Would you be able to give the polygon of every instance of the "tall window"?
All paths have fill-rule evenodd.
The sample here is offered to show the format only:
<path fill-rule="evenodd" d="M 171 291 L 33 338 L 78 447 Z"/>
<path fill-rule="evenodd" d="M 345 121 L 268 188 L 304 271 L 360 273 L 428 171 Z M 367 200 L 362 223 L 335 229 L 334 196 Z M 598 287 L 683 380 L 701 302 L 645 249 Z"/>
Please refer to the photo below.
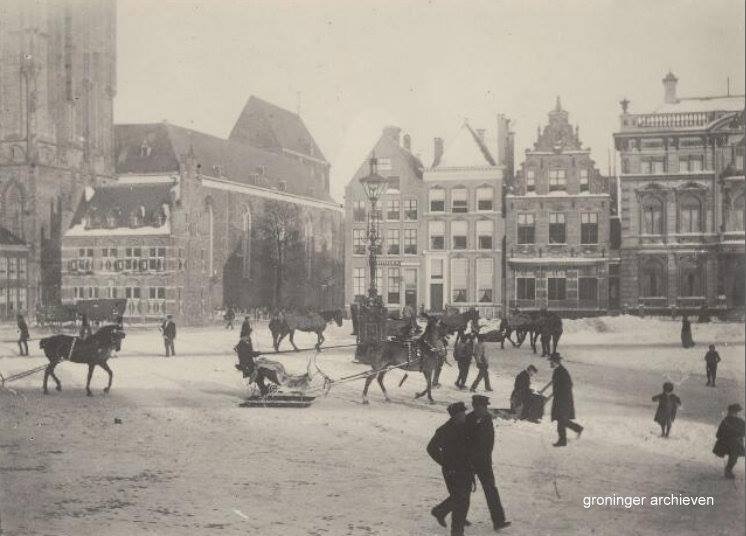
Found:
<path fill-rule="evenodd" d="M 445 212 L 445 190 L 441 188 L 433 188 L 429 190 L 430 208 L 430 212 Z"/>
<path fill-rule="evenodd" d="M 353 229 L 353 255 L 364 255 L 366 252 L 366 244 L 365 231 L 362 229 Z"/>
<path fill-rule="evenodd" d="M 467 301 L 467 259 L 463 258 L 456 258 L 451 260 L 451 280 L 452 302 L 457 303 L 463 303 Z"/>
<path fill-rule="evenodd" d="M 243 212 L 242 225 L 241 247 L 242 259 L 242 269 L 244 277 L 250 277 L 251 259 L 251 244 L 252 224 L 251 213 L 247 207 Z"/>
<path fill-rule="evenodd" d="M 732 231 L 743 231 L 745 228 L 745 223 L 744 216 L 746 207 L 744 194 L 735 198 L 732 203 L 732 210 L 729 211 L 727 222 L 728 221 L 727 230 Z"/>
<path fill-rule="evenodd" d="M 153 247 L 149 248 L 148 269 L 152 271 L 162 271 L 165 269 L 165 265 L 166 247 Z"/>
<path fill-rule="evenodd" d="M 596 301 L 598 296 L 597 297 L 598 282 L 597 278 L 591 277 L 578 277 L 578 291 L 580 300 L 592 301 Z"/>
<path fill-rule="evenodd" d="M 522 300 L 535 300 L 535 278 L 518 277 L 516 280 L 516 295 L 517 299 Z"/>
<path fill-rule="evenodd" d="M 410 221 L 416 221 L 418 216 L 417 211 L 417 199 L 405 199 L 404 202 L 404 212 L 405 210 L 404 216 L 405 220 Z"/>
<path fill-rule="evenodd" d="M 366 205 L 366 201 L 362 200 L 354 201 L 353 208 L 353 222 L 365 222 L 367 216 Z"/>
<path fill-rule="evenodd" d="M 579 186 L 580 192 L 585 192 L 589 191 L 589 174 L 588 169 L 581 169 L 579 175 Z"/>
<path fill-rule="evenodd" d="M 491 250 L 493 247 L 493 223 L 489 220 L 478 220 L 476 223 L 477 243 L 479 249 L 486 250 Z"/>
<path fill-rule="evenodd" d="M 400 268 L 396 267 L 388 267 L 388 286 L 387 303 L 392 304 L 401 304 L 401 279 Z"/>
<path fill-rule="evenodd" d="M 444 263 L 443 259 L 433 258 L 435 259 L 431 259 L 431 273 L 430 275 L 431 279 L 443 279 L 443 271 Z"/>
<path fill-rule="evenodd" d="M 476 260 L 477 278 L 477 297 L 479 302 L 488 303 L 493 301 L 493 260 L 489 258 L 480 258 Z"/>
<path fill-rule="evenodd" d="M 560 301 L 566 299 L 566 279 L 557 277 L 551 278 L 551 276 L 548 280 L 548 299 L 551 301 Z"/>
<path fill-rule="evenodd" d="M 451 190 L 452 213 L 466 213 L 468 210 L 467 194 L 467 190 L 463 188 L 460 188 Z"/>
<path fill-rule="evenodd" d="M 459 250 L 467 249 L 467 239 L 468 225 L 466 221 L 460 220 L 451 222 L 452 244 L 452 249 Z"/>
<path fill-rule="evenodd" d="M 387 253 L 390 255 L 400 255 L 400 233 L 399 229 L 388 229 L 386 233 L 387 245 Z"/>
<path fill-rule="evenodd" d="M 564 213 L 549 213 L 549 243 L 562 244 L 566 243 L 565 224 L 565 217 Z"/>
<path fill-rule="evenodd" d="M 432 221 L 429 223 L 430 241 L 430 249 L 435 250 L 441 250 L 445 249 L 445 222 L 441 221 Z"/>
<path fill-rule="evenodd" d="M 654 158 L 650 159 L 643 159 L 641 162 L 641 174 L 663 174 L 665 171 L 665 164 L 663 158 Z"/>
<path fill-rule="evenodd" d="M 518 238 L 518 244 L 534 244 L 535 240 L 535 222 L 533 214 L 518 214 L 518 226 L 517 230 Z"/>
<path fill-rule="evenodd" d="M 701 232 L 701 204 L 698 198 L 688 195 L 681 199 L 679 211 L 679 233 L 694 233 Z"/>
<path fill-rule="evenodd" d="M 694 259 L 685 258 L 680 261 L 680 272 L 679 295 L 683 297 L 703 297 L 705 293 L 703 289 L 703 267 L 699 265 Z"/>
<path fill-rule="evenodd" d="M 14 182 L 6 189 L 0 200 L 0 206 L 2 209 L 2 226 L 19 238 L 23 238 L 24 234 L 23 217 L 25 200 L 22 189 Z"/>
<path fill-rule="evenodd" d="M 654 259 L 650 259 L 643 264 L 641 268 L 639 281 L 640 285 L 640 295 L 643 297 L 658 297 L 665 296 L 665 272 L 662 260 Z"/>
<path fill-rule="evenodd" d="M 566 171 L 563 169 L 550 169 L 549 172 L 549 190 L 552 191 L 565 190 L 566 184 Z"/>
<path fill-rule="evenodd" d="M 353 273 L 353 292 L 355 296 L 364 296 L 367 294 L 366 289 L 366 268 L 354 268 Z"/>
<path fill-rule="evenodd" d="M 494 204 L 493 200 L 494 196 L 494 191 L 492 187 L 480 187 L 476 190 L 477 200 L 477 211 L 492 211 L 494 208 Z"/>
<path fill-rule="evenodd" d="M 400 220 L 400 200 L 397 198 L 393 198 L 387 200 L 387 207 L 386 216 L 387 220 L 396 221 Z"/>
<path fill-rule="evenodd" d="M 581 244 L 594 244 L 598 243 L 598 213 L 581 213 Z"/>
<path fill-rule="evenodd" d="M 534 169 L 527 169 L 526 172 L 526 192 L 535 192 L 535 183 L 536 173 Z"/>
<path fill-rule="evenodd" d="M 644 234 L 657 235 L 663 234 L 663 204 L 661 200 L 656 197 L 649 196 L 644 200 L 642 205 L 643 219 L 643 230 Z"/>
<path fill-rule="evenodd" d="M 404 235 L 403 246 L 405 255 L 417 255 L 417 229 L 406 229 L 403 231 Z"/>
<path fill-rule="evenodd" d="M 680 172 L 699 172 L 703 170 L 703 159 L 701 155 L 690 155 L 681 157 L 679 161 L 680 163 Z"/>

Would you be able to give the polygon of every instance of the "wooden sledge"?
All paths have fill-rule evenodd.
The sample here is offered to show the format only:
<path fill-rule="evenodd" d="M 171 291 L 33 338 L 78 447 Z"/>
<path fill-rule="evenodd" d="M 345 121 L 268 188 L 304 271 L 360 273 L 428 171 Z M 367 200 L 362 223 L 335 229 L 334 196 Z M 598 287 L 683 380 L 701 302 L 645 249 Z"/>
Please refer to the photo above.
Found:
<path fill-rule="evenodd" d="M 315 396 L 310 396 L 298 394 L 271 393 L 265 396 L 253 396 L 246 399 L 243 403 L 239 404 L 240 407 L 285 408 L 309 408 L 316 398 Z"/>

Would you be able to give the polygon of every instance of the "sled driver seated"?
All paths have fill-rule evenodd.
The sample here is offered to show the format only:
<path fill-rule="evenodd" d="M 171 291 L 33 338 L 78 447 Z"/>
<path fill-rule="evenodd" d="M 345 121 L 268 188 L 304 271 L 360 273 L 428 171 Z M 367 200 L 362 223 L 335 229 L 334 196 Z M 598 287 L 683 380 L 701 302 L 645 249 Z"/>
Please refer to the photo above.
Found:
<path fill-rule="evenodd" d="M 250 382 L 254 382 L 256 378 L 256 374 L 257 370 L 254 358 L 261 353 L 254 351 L 250 336 L 241 337 L 238 343 L 234 348 L 240 362 L 234 367 L 242 372 L 244 378 L 249 378 Z"/>

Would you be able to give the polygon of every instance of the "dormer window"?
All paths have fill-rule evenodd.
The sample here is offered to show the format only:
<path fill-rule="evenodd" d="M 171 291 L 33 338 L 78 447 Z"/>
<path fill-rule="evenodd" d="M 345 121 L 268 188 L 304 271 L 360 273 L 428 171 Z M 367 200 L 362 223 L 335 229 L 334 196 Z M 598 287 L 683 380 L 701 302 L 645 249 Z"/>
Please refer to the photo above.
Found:
<path fill-rule="evenodd" d="M 140 157 L 143 158 L 150 156 L 152 149 L 148 143 L 147 140 L 143 140 L 140 147 L 139 154 Z"/>
<path fill-rule="evenodd" d="M 589 192 L 589 174 L 587 169 L 580 169 L 579 181 L 580 191 L 583 192 Z"/>
<path fill-rule="evenodd" d="M 526 172 L 526 191 L 531 192 L 535 191 L 535 169 L 528 169 Z"/>

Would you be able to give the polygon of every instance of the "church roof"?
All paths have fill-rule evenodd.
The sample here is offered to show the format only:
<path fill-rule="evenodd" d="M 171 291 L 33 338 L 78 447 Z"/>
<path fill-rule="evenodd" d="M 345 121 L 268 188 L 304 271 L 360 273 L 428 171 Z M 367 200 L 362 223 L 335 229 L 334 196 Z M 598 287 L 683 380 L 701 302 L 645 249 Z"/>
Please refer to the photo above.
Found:
<path fill-rule="evenodd" d="M 228 138 L 233 141 L 246 143 L 252 146 L 278 152 L 285 149 L 326 162 L 326 159 L 299 115 L 251 95 L 243 109 Z"/>
<path fill-rule="evenodd" d="M 443 154 L 434 167 L 439 169 L 446 168 L 457 168 L 486 167 L 496 165 L 495 161 L 483 140 L 471 127 L 465 120 L 457 132 L 457 134 L 445 145 Z"/>

